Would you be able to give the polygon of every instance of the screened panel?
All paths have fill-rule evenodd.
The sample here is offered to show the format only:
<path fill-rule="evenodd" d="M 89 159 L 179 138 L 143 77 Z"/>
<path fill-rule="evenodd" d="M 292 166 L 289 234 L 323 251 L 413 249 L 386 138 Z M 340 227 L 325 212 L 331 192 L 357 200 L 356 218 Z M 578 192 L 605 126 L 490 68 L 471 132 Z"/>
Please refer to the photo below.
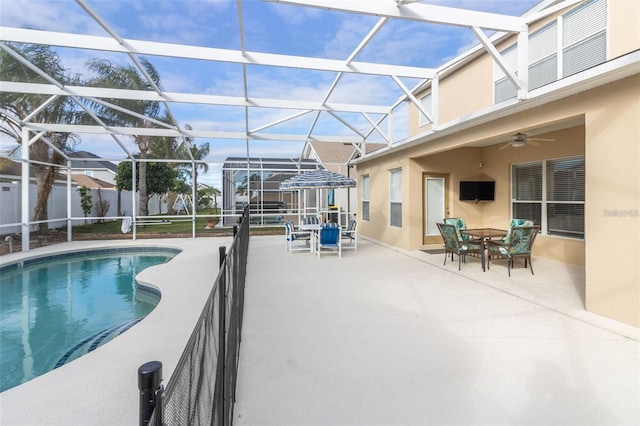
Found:
<path fill-rule="evenodd" d="M 528 164 L 514 165 L 512 169 L 512 196 L 513 200 L 528 201 L 542 201 L 542 163 L 536 163 L 534 164 Z"/>
<path fill-rule="evenodd" d="M 563 59 L 563 76 L 566 77 L 589 68 L 600 64 L 606 61 L 606 33 L 603 31 L 572 47 L 565 49 Z"/>
<path fill-rule="evenodd" d="M 585 160 L 582 156 L 581 158 L 557 160 L 548 160 L 546 164 L 547 200 L 552 201 L 577 201 L 584 202 L 585 198 Z"/>

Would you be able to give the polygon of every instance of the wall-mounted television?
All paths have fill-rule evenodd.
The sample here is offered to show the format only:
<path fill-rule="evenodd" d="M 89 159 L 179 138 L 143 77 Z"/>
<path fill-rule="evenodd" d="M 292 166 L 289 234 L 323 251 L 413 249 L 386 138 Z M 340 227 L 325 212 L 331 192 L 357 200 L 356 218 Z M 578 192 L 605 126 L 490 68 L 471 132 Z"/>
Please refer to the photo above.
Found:
<path fill-rule="evenodd" d="M 462 201 L 493 201 L 495 198 L 495 181 L 460 181 L 459 199 Z"/>

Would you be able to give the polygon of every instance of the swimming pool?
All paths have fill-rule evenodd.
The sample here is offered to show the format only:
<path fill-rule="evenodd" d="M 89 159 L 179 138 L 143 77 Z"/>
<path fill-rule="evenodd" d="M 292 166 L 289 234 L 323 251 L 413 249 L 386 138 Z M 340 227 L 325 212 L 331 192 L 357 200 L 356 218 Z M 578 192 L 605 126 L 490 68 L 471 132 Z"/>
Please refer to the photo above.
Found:
<path fill-rule="evenodd" d="M 91 351 L 122 333 L 139 321 L 154 309 L 161 297 L 156 289 L 136 284 L 134 277 L 145 268 L 166 262 L 176 255 L 181 250 L 162 248 L 135 248 L 131 249 L 105 249 L 58 255 L 35 259 L 3 267 L 0 271 L 0 393 L 63 365 Z"/>

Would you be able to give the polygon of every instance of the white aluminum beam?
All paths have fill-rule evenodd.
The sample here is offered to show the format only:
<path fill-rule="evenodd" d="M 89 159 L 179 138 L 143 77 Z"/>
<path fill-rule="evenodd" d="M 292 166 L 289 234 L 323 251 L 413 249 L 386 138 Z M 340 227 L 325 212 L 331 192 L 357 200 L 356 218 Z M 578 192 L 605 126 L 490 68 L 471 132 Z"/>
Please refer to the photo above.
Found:
<path fill-rule="evenodd" d="M 2 26 L 0 30 L 0 40 L 21 43 L 27 43 L 49 45 L 73 48 L 141 55 L 168 57 L 218 62 L 224 62 L 248 65 L 258 65 L 334 72 L 357 73 L 371 75 L 384 75 L 395 74 L 403 77 L 418 78 L 430 78 L 434 71 L 430 68 L 426 68 L 359 62 L 346 63 L 342 60 L 338 60 L 286 55 L 213 48 L 125 39 L 126 47 L 109 37 L 94 36 L 6 27 Z"/>
<path fill-rule="evenodd" d="M 153 91 L 143 91 L 75 86 L 65 86 L 63 90 L 52 85 L 37 83 L 27 83 L 0 81 L 0 91 L 18 93 L 51 95 L 55 95 L 103 98 L 168 102 L 245 107 L 253 107 L 329 111 L 354 112 L 358 113 L 363 112 L 375 114 L 383 114 L 389 112 L 389 107 L 385 106 L 336 103 L 328 103 L 323 106 L 320 102 L 257 98 L 251 98 L 247 100 L 241 97 L 206 95 L 189 93 L 163 92 L 162 97 Z"/>
<path fill-rule="evenodd" d="M 488 38 L 482 31 L 479 27 L 472 27 L 473 31 L 481 43 L 496 62 L 497 64 L 506 75 L 512 83 L 513 83 L 517 86 L 518 90 L 523 90 L 526 86 L 516 75 L 513 70 L 509 69 L 502 56 Z M 522 52 L 518 51 L 519 58 Z"/>
<path fill-rule="evenodd" d="M 42 123 L 25 123 L 23 127 L 35 132 L 43 131 L 50 132 L 85 134 L 111 134 L 131 136 L 141 135 L 146 136 L 189 137 L 198 138 L 243 140 L 247 139 L 260 140 L 303 142 L 308 140 L 324 142 L 343 142 L 356 143 L 361 142 L 364 138 L 358 137 L 338 135 L 320 136 L 318 135 L 309 137 L 307 134 L 286 134 L 264 133 L 229 132 L 206 130 L 186 130 L 180 131 L 176 129 L 148 128 L 116 127 L 111 127 L 107 128 L 100 126 Z"/>
<path fill-rule="evenodd" d="M 524 25 L 524 19 L 519 17 L 448 7 L 424 4 L 399 4 L 385 0 L 350 1 L 338 0 L 269 0 L 276 3 L 280 3 L 361 14 L 431 23 L 469 27 L 476 26 L 497 31 L 514 32 L 520 32 Z"/>

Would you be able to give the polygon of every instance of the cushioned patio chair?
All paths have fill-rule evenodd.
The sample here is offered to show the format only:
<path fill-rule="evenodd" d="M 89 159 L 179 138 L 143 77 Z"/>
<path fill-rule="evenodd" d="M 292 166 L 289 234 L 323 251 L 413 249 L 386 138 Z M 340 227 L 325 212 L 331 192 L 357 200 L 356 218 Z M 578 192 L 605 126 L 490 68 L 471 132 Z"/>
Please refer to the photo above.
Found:
<path fill-rule="evenodd" d="M 343 248 L 352 248 L 357 252 L 357 224 L 356 220 L 351 219 L 346 229 L 341 232 L 341 239 L 349 242 L 348 246 L 344 245 L 343 244 Z"/>
<path fill-rule="evenodd" d="M 290 221 L 284 223 L 285 228 L 286 238 L 286 247 L 288 252 L 291 253 L 294 251 L 301 251 L 303 250 L 310 251 L 314 250 L 311 244 L 311 233 L 303 231 L 296 231 L 292 222 Z M 304 245 L 298 244 L 294 244 L 294 241 L 304 242 Z"/>
<path fill-rule="evenodd" d="M 469 236 L 461 233 L 462 230 L 466 230 L 467 228 L 464 218 L 444 218 L 443 222 L 446 224 L 454 225 L 456 229 L 457 236 L 460 241 L 465 241 L 469 240 Z"/>
<path fill-rule="evenodd" d="M 340 235 L 340 226 L 336 223 L 323 223 L 316 237 L 315 249 L 319 259 L 323 253 L 337 254 L 341 258 L 342 245 Z"/>
<path fill-rule="evenodd" d="M 436 223 L 443 238 L 445 246 L 445 257 L 443 265 L 446 265 L 446 260 L 451 252 L 452 261 L 454 253 L 458 256 L 459 264 L 459 271 L 461 267 L 461 261 L 464 261 L 466 256 L 469 255 L 483 259 L 483 246 L 481 242 L 476 243 L 474 242 L 468 242 L 459 240 L 455 225 L 442 223 Z"/>
<path fill-rule="evenodd" d="M 507 259 L 508 274 L 510 277 L 510 270 L 514 265 L 513 260 L 519 258 L 524 258 L 524 267 L 526 268 L 528 262 L 532 275 L 534 274 L 531 259 L 532 247 L 539 230 L 539 226 L 515 226 L 510 229 L 509 233 L 505 238 L 505 242 L 492 241 L 492 240 L 487 241 L 489 258 L 487 263 L 489 269 L 491 261 L 498 259 Z"/>
<path fill-rule="evenodd" d="M 507 230 L 507 233 L 501 242 L 504 244 L 508 244 L 510 236 L 511 230 L 513 227 L 526 226 L 534 226 L 534 222 L 532 220 L 515 218 L 517 219 L 511 219 L 510 224 Z"/>

